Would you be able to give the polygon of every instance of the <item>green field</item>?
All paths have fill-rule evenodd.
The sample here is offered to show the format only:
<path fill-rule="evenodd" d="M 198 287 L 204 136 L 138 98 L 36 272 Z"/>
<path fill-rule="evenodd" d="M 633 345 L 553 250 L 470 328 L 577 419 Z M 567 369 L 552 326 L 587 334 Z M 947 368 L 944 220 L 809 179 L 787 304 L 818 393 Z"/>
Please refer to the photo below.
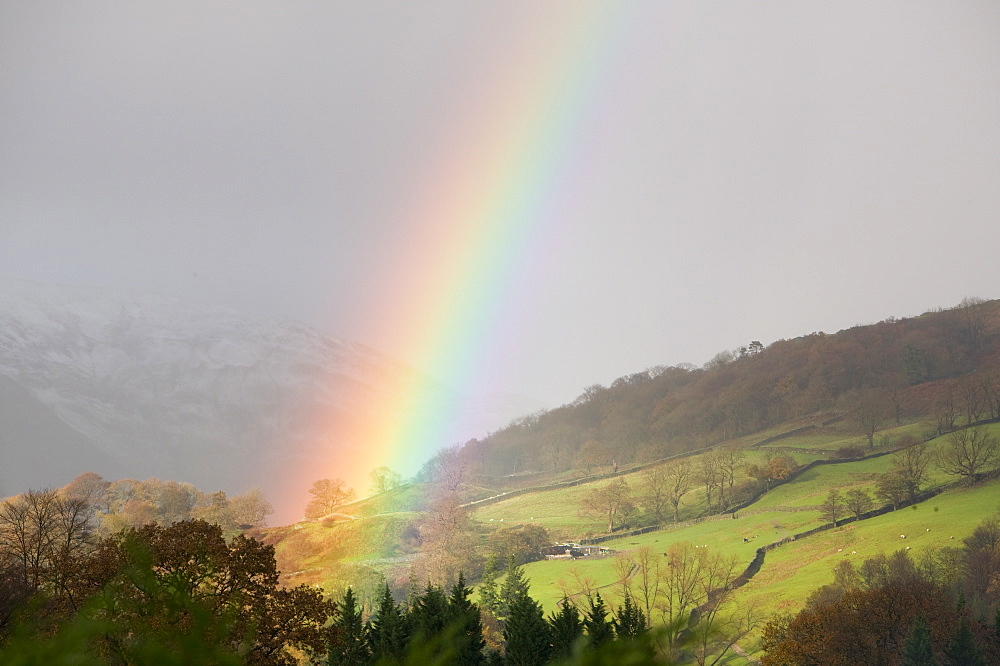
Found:
<path fill-rule="evenodd" d="M 921 504 L 832 530 L 818 533 L 806 539 L 787 544 L 767 553 L 762 569 L 739 593 L 740 599 L 756 598 L 767 615 L 776 612 L 796 612 L 802 609 L 809 594 L 833 580 L 832 569 L 842 558 L 850 558 L 859 564 L 868 557 L 909 547 L 911 556 L 917 558 L 931 550 L 950 546 L 959 547 L 961 543 L 983 519 L 1000 509 L 1000 481 L 992 481 L 975 487 L 950 490 Z M 743 645 L 747 650 L 756 649 L 755 644 Z"/>
<path fill-rule="evenodd" d="M 864 558 L 908 547 L 915 558 L 932 549 L 958 545 L 986 517 L 1000 509 L 1000 480 L 974 486 L 950 489 L 914 507 L 910 507 L 785 544 L 767 553 L 762 569 L 738 592 L 737 603 L 758 605 L 765 619 L 777 612 L 797 612 L 815 589 L 832 581 L 833 566 L 846 556 L 861 563 Z M 665 551 L 672 542 L 687 542 L 736 558 L 742 566 L 751 562 L 758 547 L 822 525 L 819 508 L 830 489 L 846 490 L 857 487 L 873 491 L 877 475 L 890 470 L 892 455 L 867 460 L 818 466 L 773 489 L 753 505 L 732 515 L 707 517 L 637 536 L 626 536 L 600 544 L 625 554 L 647 545 L 657 553 Z M 532 595 L 551 613 L 565 594 L 596 588 L 615 606 L 619 601 L 621 573 L 614 556 L 537 562 L 525 565 Z M 584 494 L 597 483 L 521 496 L 476 509 L 476 520 L 504 518 L 506 523 L 535 521 L 556 532 L 578 530 L 600 531 L 600 525 L 577 516 L 575 510 Z M 934 489 L 956 481 L 930 465 L 925 487 Z M 688 517 L 704 510 L 704 498 L 699 490 L 685 497 Z M 805 437 L 780 440 L 786 448 L 818 443 L 813 431 Z M 759 633 L 747 638 L 742 646 L 752 654 L 759 649 Z M 945 444 L 946 437 L 928 442 L 932 453 Z M 797 451 L 794 456 L 800 464 L 812 458 Z M 766 454 L 760 450 L 748 452 L 748 460 Z M 746 663 L 742 658 L 732 657 L 730 663 Z M 903 429 L 917 429 L 921 424 L 910 424 Z M 1000 424 L 988 427 L 1000 434 Z M 638 486 L 638 479 L 628 474 L 628 479 Z"/>

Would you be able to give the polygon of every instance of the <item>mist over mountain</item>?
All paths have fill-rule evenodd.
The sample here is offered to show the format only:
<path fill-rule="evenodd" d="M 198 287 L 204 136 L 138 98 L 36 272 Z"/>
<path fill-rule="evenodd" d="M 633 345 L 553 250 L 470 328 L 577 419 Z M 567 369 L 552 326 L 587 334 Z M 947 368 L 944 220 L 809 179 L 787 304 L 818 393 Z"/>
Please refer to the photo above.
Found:
<path fill-rule="evenodd" d="M 350 423 L 403 383 L 416 386 L 429 402 L 458 401 L 461 416 L 443 447 L 483 434 L 538 406 L 528 400 L 460 397 L 409 367 L 360 344 L 329 337 L 304 325 L 148 296 L 127 296 L 94 290 L 0 280 L 0 493 L 12 494 L 31 488 L 61 485 L 88 469 L 111 479 L 159 477 L 188 481 L 202 488 L 239 492 L 258 485 L 277 508 L 272 522 L 293 521 L 300 516 L 309 479 L 351 475 L 330 465 L 339 453 L 363 444 L 347 439 Z M 367 489 L 363 478 L 347 478 L 362 493 Z"/>

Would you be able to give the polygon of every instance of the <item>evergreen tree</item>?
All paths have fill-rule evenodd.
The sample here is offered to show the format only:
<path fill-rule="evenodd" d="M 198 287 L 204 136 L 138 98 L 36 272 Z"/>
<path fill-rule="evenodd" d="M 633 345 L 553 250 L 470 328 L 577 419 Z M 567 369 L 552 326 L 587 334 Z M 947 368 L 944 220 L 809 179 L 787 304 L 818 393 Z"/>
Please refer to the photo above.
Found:
<path fill-rule="evenodd" d="M 985 666 L 986 663 L 964 616 L 959 619 L 959 626 L 949 643 L 945 651 L 948 663 L 954 666 Z"/>
<path fill-rule="evenodd" d="M 522 596 L 528 595 L 529 580 L 525 578 L 523 568 L 517 564 L 515 557 L 511 555 L 508 560 L 505 579 L 500 589 L 499 596 L 498 611 L 495 615 L 503 624 L 509 615 L 511 605 Z"/>
<path fill-rule="evenodd" d="M 540 666 L 548 661 L 551 648 L 549 627 L 544 618 L 541 606 L 525 593 L 514 599 L 509 608 L 509 613 L 503 633 L 506 645 L 506 650 L 504 663 L 513 666 Z"/>
<path fill-rule="evenodd" d="M 477 666 L 483 663 L 484 659 L 483 650 L 485 645 L 479 607 L 469 600 L 472 591 L 465 583 L 464 574 L 460 571 L 457 582 L 453 587 L 447 603 L 446 614 L 449 628 L 454 631 L 455 663 L 461 666 Z"/>
<path fill-rule="evenodd" d="M 328 657 L 328 663 L 332 665 L 361 666 L 371 662 L 371 656 L 368 650 L 365 633 L 365 629 L 362 619 L 362 609 L 358 604 L 352 589 L 348 587 L 342 600 L 338 606 L 333 624 L 336 638 L 330 646 Z"/>
<path fill-rule="evenodd" d="M 410 617 L 413 634 L 419 635 L 426 639 L 430 639 L 439 636 L 444 630 L 448 622 L 448 616 L 447 611 L 448 601 L 441 588 L 428 583 L 423 594 L 415 598 L 411 606 Z"/>
<path fill-rule="evenodd" d="M 560 607 L 558 612 L 548 619 L 552 642 L 552 659 L 565 659 L 571 656 L 575 643 L 583 634 L 584 625 L 577 608 L 566 599 Z"/>
<path fill-rule="evenodd" d="M 596 648 L 614 640 L 614 630 L 608 618 L 608 613 L 603 600 L 598 592 L 592 597 L 588 597 L 589 607 L 584 620 L 584 626 L 589 637 L 591 645 Z"/>
<path fill-rule="evenodd" d="M 648 627 L 645 615 L 641 609 L 634 602 L 630 594 L 626 592 L 623 604 L 616 612 L 613 624 L 616 634 L 621 638 L 637 638 L 646 632 Z"/>
<path fill-rule="evenodd" d="M 491 554 L 486 563 L 479 589 L 480 606 L 492 613 L 494 617 L 498 617 L 500 605 L 500 600 L 498 588 L 496 583 L 497 569 L 497 558 L 495 554 Z"/>
<path fill-rule="evenodd" d="M 922 617 L 918 617 L 914 623 L 904 647 L 902 666 L 936 666 L 937 663 L 933 655 L 930 630 L 927 621 Z"/>
<path fill-rule="evenodd" d="M 383 589 L 377 612 L 368 624 L 367 637 L 370 652 L 375 660 L 384 659 L 391 661 L 402 661 L 406 651 L 408 636 L 407 625 L 407 617 L 395 602 L 386 583 Z"/>

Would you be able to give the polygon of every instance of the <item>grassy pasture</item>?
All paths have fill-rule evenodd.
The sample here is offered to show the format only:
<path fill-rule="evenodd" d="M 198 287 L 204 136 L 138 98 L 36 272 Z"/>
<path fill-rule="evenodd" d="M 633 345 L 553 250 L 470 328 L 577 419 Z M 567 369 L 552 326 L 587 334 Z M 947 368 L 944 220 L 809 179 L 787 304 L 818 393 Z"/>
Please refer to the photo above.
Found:
<path fill-rule="evenodd" d="M 774 511 L 732 519 L 712 520 L 610 541 L 600 544 L 618 551 L 629 551 L 648 546 L 658 553 L 663 552 L 673 543 L 685 541 L 710 548 L 727 556 L 735 556 L 741 563 L 750 564 L 758 547 L 819 525 L 819 513 L 815 511 L 784 512 Z M 554 560 L 536 562 L 525 565 L 525 572 L 531 580 L 531 593 L 547 612 L 553 611 L 564 593 L 562 589 L 568 585 L 571 592 L 577 592 L 580 588 L 575 576 L 590 578 L 594 587 L 613 584 L 618 578 L 614 557 L 602 558 L 582 558 L 576 561 Z M 617 604 L 617 596 L 605 595 L 614 599 Z"/>
<path fill-rule="evenodd" d="M 950 490 L 912 508 L 907 508 L 817 534 L 805 539 L 787 544 L 767 553 L 763 567 L 750 583 L 738 591 L 738 599 L 756 600 L 767 615 L 777 612 L 795 613 L 802 609 L 810 593 L 833 580 L 833 568 L 842 558 L 849 558 L 859 565 L 868 557 L 909 547 L 911 556 L 917 558 L 933 549 L 961 546 L 961 540 L 969 535 L 978 523 L 1000 508 L 1000 482 L 994 481 L 974 487 Z M 755 641 L 742 646 L 748 650 L 757 649 Z"/>
<path fill-rule="evenodd" d="M 874 490 L 875 476 L 891 468 L 893 457 L 889 455 L 868 460 L 820 466 L 807 471 L 789 483 L 778 486 L 749 508 L 739 513 L 737 518 L 712 519 L 632 537 L 624 537 L 601 544 L 620 552 L 647 546 L 663 551 L 672 542 L 686 541 L 719 550 L 749 564 L 757 547 L 821 525 L 820 512 L 814 508 L 822 503 L 831 488 L 846 490 L 856 487 Z M 985 507 L 980 500 L 995 494 L 1000 502 L 1000 484 L 992 483 L 986 491 L 979 488 L 950 491 L 918 506 L 918 510 L 906 509 L 863 522 L 854 527 L 837 530 L 837 534 L 867 534 L 871 524 L 893 525 L 890 530 L 909 528 L 913 516 L 931 514 L 935 505 L 939 508 L 924 529 L 939 521 L 938 530 L 949 524 L 943 509 L 950 507 L 950 514 L 962 513 L 969 519 L 958 521 L 957 526 L 966 525 L 969 530 L 995 507 Z M 572 583 L 574 571 L 591 578 L 595 586 L 606 585 L 617 580 L 613 558 L 591 560 L 538 562 L 528 565 L 527 571 L 532 580 L 532 592 L 547 610 L 552 610 L 563 595 L 561 582 Z M 782 575 L 786 586 L 811 590 L 827 581 L 831 565 L 818 568 L 800 573 L 794 565 Z M 511 499 L 535 514 L 544 509 L 574 511 L 562 503 L 574 501 L 560 491 L 554 491 L 543 498 L 530 495 Z M 769 553 L 767 562 L 780 562 L 787 557 L 793 562 L 799 562 L 814 542 L 831 538 L 830 533 L 822 533 L 806 540 L 786 545 Z M 954 480 L 932 466 L 929 470 L 928 487 L 935 487 Z M 932 453 L 946 444 L 945 436 L 929 442 Z M 890 551 L 897 545 L 890 539 L 884 543 L 875 542 L 875 547 Z M 591 484 L 575 487 L 576 503 Z M 699 510 L 703 502 L 699 493 L 692 493 L 698 500 L 687 508 Z M 866 545 L 868 553 L 881 552 Z M 517 520 L 517 514 L 512 512 L 509 521 Z M 547 522 L 543 517 L 535 515 L 536 521 Z M 782 511 L 778 508 L 799 509 L 794 511 Z M 903 543 L 914 548 L 914 541 Z M 957 540 L 966 534 L 955 534 Z"/>

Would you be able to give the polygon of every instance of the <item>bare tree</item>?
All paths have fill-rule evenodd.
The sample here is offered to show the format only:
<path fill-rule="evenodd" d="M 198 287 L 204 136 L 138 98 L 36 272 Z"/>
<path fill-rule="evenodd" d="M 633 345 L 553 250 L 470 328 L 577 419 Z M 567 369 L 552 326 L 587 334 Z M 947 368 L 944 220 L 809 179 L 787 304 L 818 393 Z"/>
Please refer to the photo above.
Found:
<path fill-rule="evenodd" d="M 659 567 L 658 601 L 655 606 L 665 627 L 665 633 L 670 651 L 676 650 L 678 640 L 685 631 L 689 632 L 697 664 L 717 664 L 733 645 L 757 625 L 761 614 L 745 605 L 736 608 L 730 603 L 739 566 L 735 557 L 726 557 L 709 549 L 682 542 L 671 545 Z"/>
<path fill-rule="evenodd" d="M 859 428 L 867 440 L 870 449 L 874 449 L 874 435 L 884 424 L 886 411 L 883 397 L 872 393 L 863 396 L 855 416 Z"/>
<path fill-rule="evenodd" d="M 372 470 L 369 476 L 372 491 L 377 494 L 385 493 L 397 487 L 402 484 L 402 476 L 387 466 L 381 466 Z"/>
<path fill-rule="evenodd" d="M 670 502 L 669 490 L 671 481 L 667 466 L 660 465 L 645 469 L 641 475 L 644 492 L 642 498 L 643 504 L 648 512 L 652 514 L 657 524 L 665 522 L 667 509 Z"/>
<path fill-rule="evenodd" d="M 722 491 L 720 487 L 721 477 L 718 457 L 715 451 L 711 451 L 701 456 L 698 460 L 698 465 L 699 477 L 705 488 L 707 508 L 710 512 L 713 507 L 713 491 L 718 488 Z"/>
<path fill-rule="evenodd" d="M 904 501 L 907 495 L 907 490 L 903 481 L 898 475 L 891 473 L 885 473 L 879 475 L 876 481 L 876 496 L 881 500 L 892 504 L 894 511 Z"/>
<path fill-rule="evenodd" d="M 671 464 L 666 467 L 666 474 L 668 479 L 667 494 L 668 500 L 673 508 L 673 516 L 676 523 L 679 519 L 679 506 L 683 497 L 690 491 L 692 482 L 692 467 L 689 459 L 681 459 L 676 462 Z"/>
<path fill-rule="evenodd" d="M 874 504 L 872 497 L 866 490 L 859 488 L 855 488 L 848 491 L 845 495 L 845 504 L 847 509 L 854 514 L 855 518 L 860 521 L 863 514 L 869 511 L 873 508 Z"/>
<path fill-rule="evenodd" d="M 746 465 L 745 456 L 742 450 L 730 446 L 718 450 L 718 462 L 720 474 L 720 495 L 726 488 L 730 494 L 730 501 L 732 498 L 732 491 L 735 484 L 736 477 L 740 470 Z M 724 504 L 724 499 L 719 501 Z"/>
<path fill-rule="evenodd" d="M 937 465 L 943 472 L 963 477 L 970 483 L 976 483 L 983 474 L 994 469 L 1000 459 L 1000 446 L 996 437 L 983 427 L 971 427 L 958 430 L 949 435 L 946 445 L 938 454 Z"/>
<path fill-rule="evenodd" d="M 955 309 L 959 311 L 961 315 L 965 334 L 974 348 L 980 349 L 985 341 L 985 334 L 988 317 L 988 301 L 978 297 L 965 297 Z"/>
<path fill-rule="evenodd" d="M 843 517 L 846 508 L 844 503 L 844 499 L 840 492 L 837 488 L 832 488 L 828 493 L 821 507 L 821 517 L 825 520 L 831 521 L 836 526 L 839 519 Z"/>
<path fill-rule="evenodd" d="M 915 499 L 925 481 L 927 470 L 931 461 L 931 456 L 926 444 L 920 443 L 901 450 L 894 454 L 890 473 L 897 475 L 905 487 L 910 500 Z"/>
<path fill-rule="evenodd" d="M 968 376 L 959 383 L 958 390 L 965 417 L 966 425 L 970 425 L 979 421 L 984 411 L 987 407 L 986 400 L 981 382 L 976 376 Z"/>
<path fill-rule="evenodd" d="M 958 418 L 960 411 L 955 389 L 951 384 L 948 384 L 938 401 L 936 413 L 937 419 L 937 432 L 939 436 L 955 430 L 955 423 Z"/>
<path fill-rule="evenodd" d="M 16 580 L 18 588 L 31 595 L 44 587 L 62 591 L 68 578 L 76 574 L 73 559 L 90 548 L 93 529 L 91 506 L 81 497 L 64 498 L 55 490 L 31 491 L 0 503 L 0 557 L 7 576 Z"/>
<path fill-rule="evenodd" d="M 619 478 L 602 487 L 591 491 L 584 497 L 581 506 L 581 514 L 599 516 L 607 520 L 608 532 L 612 532 L 616 523 L 623 522 L 629 517 L 634 510 L 634 505 L 628 484 L 623 478 Z"/>

